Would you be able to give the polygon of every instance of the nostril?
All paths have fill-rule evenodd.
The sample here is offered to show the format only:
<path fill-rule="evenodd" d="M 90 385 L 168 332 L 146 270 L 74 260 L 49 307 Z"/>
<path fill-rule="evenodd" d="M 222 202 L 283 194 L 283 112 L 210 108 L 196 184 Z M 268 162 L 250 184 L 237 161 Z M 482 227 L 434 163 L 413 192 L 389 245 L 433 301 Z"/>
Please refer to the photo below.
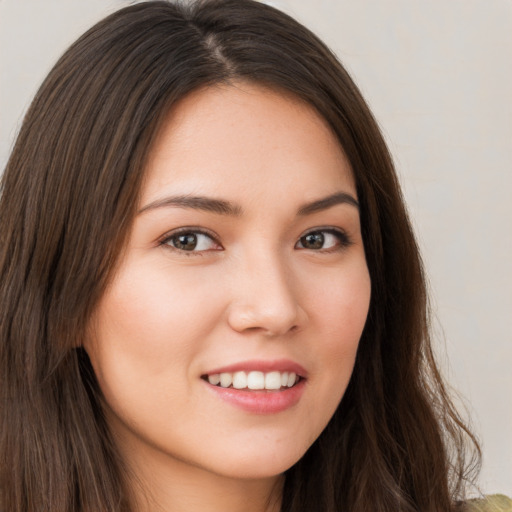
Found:
<path fill-rule="evenodd" d="M 258 304 L 255 300 L 255 304 L 249 305 L 233 304 L 228 311 L 228 323 L 232 329 L 238 332 L 251 333 L 259 333 L 270 338 L 271 337 L 281 336 L 296 332 L 302 328 L 307 320 L 307 316 L 301 308 L 296 304 L 290 304 L 284 305 L 277 303 L 272 303 L 261 301 Z"/>

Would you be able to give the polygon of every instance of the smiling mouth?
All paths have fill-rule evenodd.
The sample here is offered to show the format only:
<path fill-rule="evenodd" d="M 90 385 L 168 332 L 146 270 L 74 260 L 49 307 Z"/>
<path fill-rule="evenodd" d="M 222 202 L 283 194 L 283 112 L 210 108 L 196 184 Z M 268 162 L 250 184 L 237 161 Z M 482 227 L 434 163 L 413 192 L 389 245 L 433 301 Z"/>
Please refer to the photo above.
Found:
<path fill-rule="evenodd" d="M 202 375 L 202 379 L 207 381 L 211 385 L 224 388 L 230 388 L 240 390 L 258 390 L 279 391 L 288 389 L 293 387 L 303 378 L 293 372 L 285 372 L 273 371 L 269 372 L 253 371 L 246 372 L 242 371 L 225 372 L 206 375 Z"/>

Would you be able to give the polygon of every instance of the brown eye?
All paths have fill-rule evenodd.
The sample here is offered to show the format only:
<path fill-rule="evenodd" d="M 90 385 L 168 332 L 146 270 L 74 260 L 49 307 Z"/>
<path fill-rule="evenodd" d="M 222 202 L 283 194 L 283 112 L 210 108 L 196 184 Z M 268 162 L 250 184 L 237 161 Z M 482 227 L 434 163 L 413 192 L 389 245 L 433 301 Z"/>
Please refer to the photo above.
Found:
<path fill-rule="evenodd" d="M 186 234 L 181 234 L 176 236 L 171 239 L 173 246 L 177 249 L 188 251 L 192 251 L 196 248 L 197 244 L 197 236 L 191 232 Z"/>
<path fill-rule="evenodd" d="M 324 236 L 322 232 L 313 232 L 315 233 L 310 233 L 300 238 L 300 243 L 302 248 L 309 249 L 322 249 L 324 244 Z"/>
<path fill-rule="evenodd" d="M 296 244 L 296 248 L 317 251 L 332 251 L 348 247 L 352 242 L 346 233 L 338 229 L 321 229 L 323 230 L 312 231 L 302 236 Z"/>
<path fill-rule="evenodd" d="M 221 248 L 211 236 L 205 233 L 198 231 L 183 231 L 168 235 L 161 243 L 161 245 L 169 247 L 178 251 L 191 252 L 199 253 L 200 252 L 212 250 L 219 250 Z"/>

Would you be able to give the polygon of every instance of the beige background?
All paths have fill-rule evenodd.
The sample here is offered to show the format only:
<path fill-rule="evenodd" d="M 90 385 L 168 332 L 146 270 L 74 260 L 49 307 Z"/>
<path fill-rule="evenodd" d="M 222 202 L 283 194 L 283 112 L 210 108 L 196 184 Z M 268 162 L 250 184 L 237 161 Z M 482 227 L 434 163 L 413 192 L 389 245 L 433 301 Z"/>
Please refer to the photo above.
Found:
<path fill-rule="evenodd" d="M 393 152 L 423 252 L 431 284 L 439 353 L 451 383 L 466 397 L 485 452 L 481 486 L 484 492 L 503 492 L 512 496 L 512 195 L 512 0 L 277 0 L 272 3 L 295 16 L 320 35 L 338 55 L 354 77 L 375 112 Z M 129 2 L 117 0 L 0 0 L 0 168 L 4 167 L 11 145 L 31 96 L 57 57 L 76 37 L 98 19 Z"/>

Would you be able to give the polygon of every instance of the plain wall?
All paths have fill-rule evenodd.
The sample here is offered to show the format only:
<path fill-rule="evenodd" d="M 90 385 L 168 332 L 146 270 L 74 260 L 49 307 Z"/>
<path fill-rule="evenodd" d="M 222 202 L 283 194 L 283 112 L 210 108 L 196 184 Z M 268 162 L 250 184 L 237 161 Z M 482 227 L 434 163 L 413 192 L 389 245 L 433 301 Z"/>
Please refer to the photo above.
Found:
<path fill-rule="evenodd" d="M 277 0 L 271 3 L 294 15 L 324 39 L 350 71 L 372 107 L 390 145 L 421 246 L 431 286 L 439 355 L 449 380 L 469 402 L 473 424 L 482 441 L 484 457 L 481 487 L 485 493 L 500 492 L 512 495 L 512 203 L 512 2 L 508 0 Z M 36 89 L 57 58 L 72 41 L 99 18 L 130 2 L 119 0 L 0 0 L 0 168 L 4 167 L 21 119 Z"/>

